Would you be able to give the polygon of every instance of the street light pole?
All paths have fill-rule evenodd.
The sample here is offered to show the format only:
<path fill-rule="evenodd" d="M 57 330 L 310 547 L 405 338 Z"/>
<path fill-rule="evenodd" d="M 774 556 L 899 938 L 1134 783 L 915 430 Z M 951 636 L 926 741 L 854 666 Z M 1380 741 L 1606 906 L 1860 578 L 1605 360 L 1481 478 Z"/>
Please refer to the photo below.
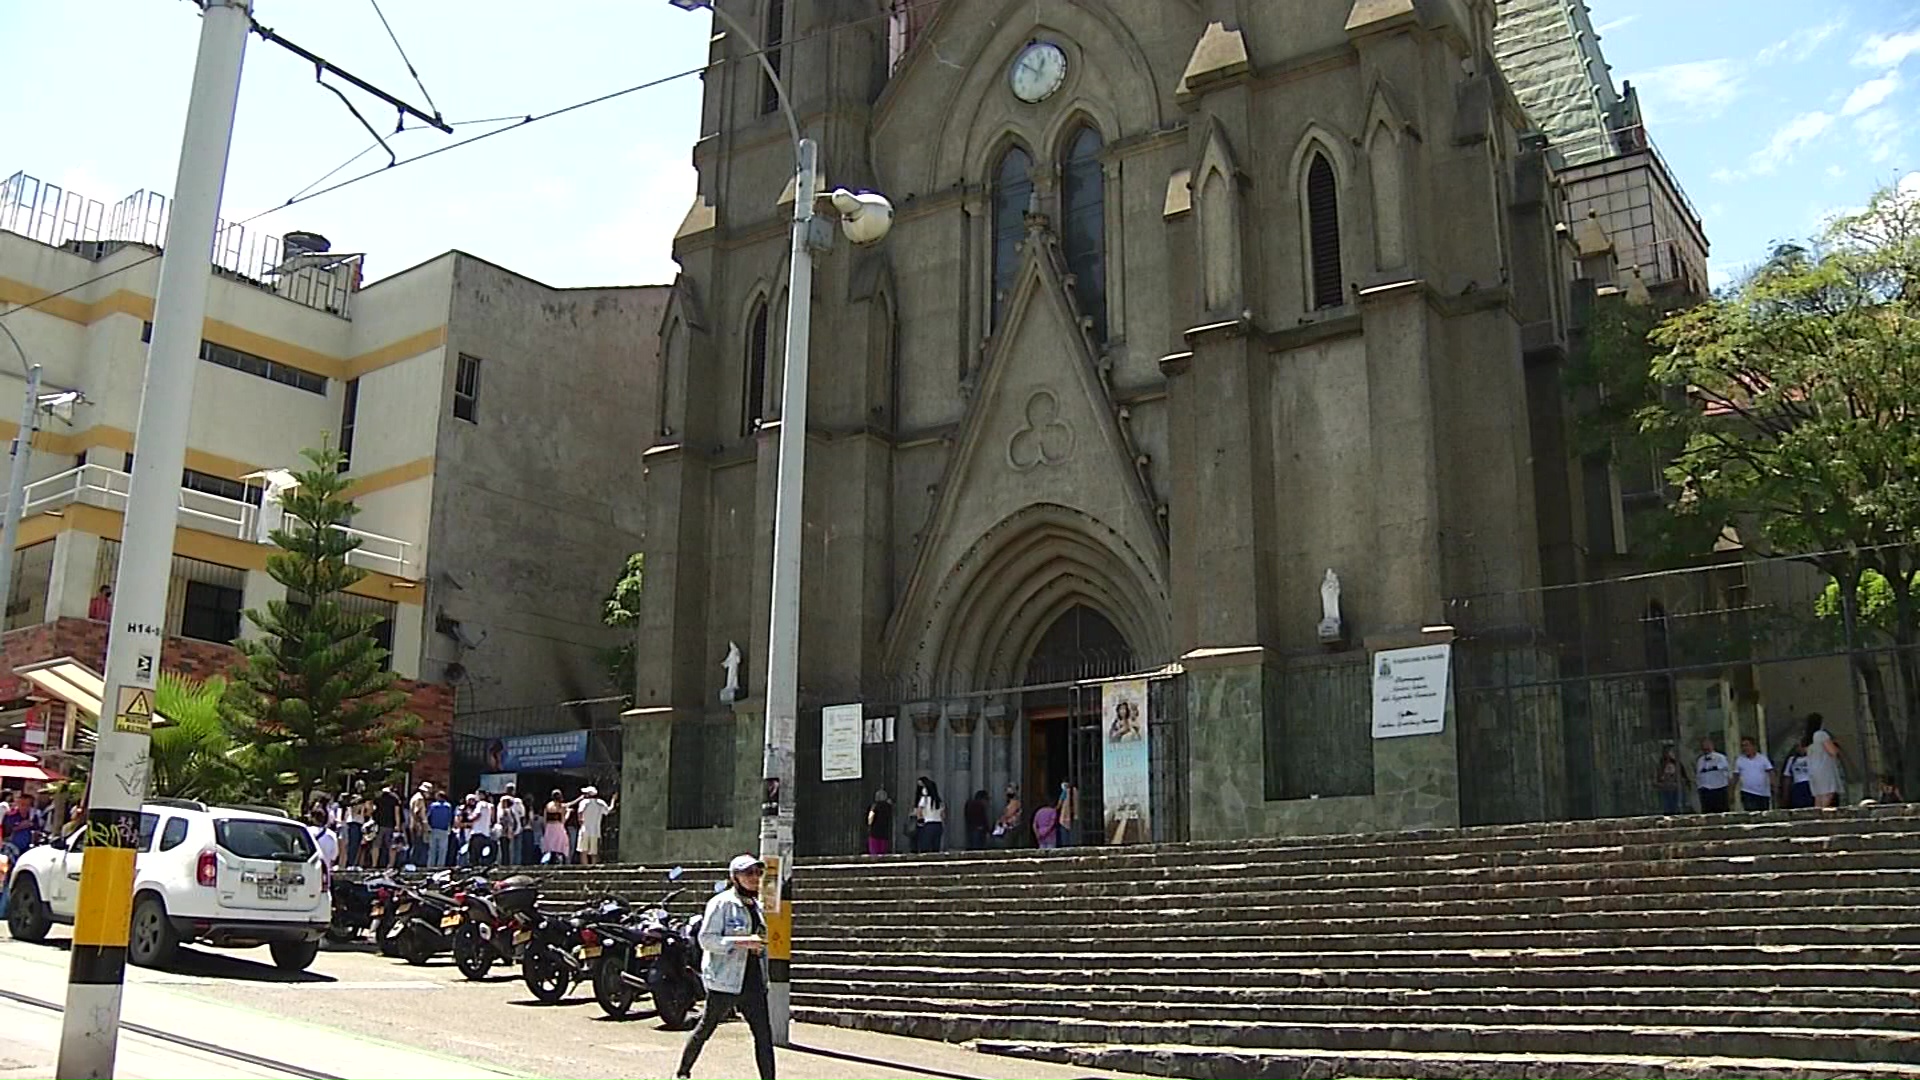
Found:
<path fill-rule="evenodd" d="M 247 37 L 251 26 L 250 0 L 202 0 L 203 19 L 159 281 L 136 438 L 138 446 L 126 509 L 93 766 L 58 1068 L 59 1078 L 105 1078 L 113 1076 L 132 904 L 132 888 L 141 809 L 147 785 L 152 698 L 162 641 L 171 557 L 192 400 L 192 389 L 211 273 L 210 269 Z"/>
<path fill-rule="evenodd" d="M 25 396 L 19 429 L 13 444 L 8 493 L 3 522 L 0 522 L 0 626 L 3 626 L 11 605 L 15 551 L 22 514 L 31 455 L 31 442 L 38 425 L 39 402 L 42 368 L 38 363 L 29 363 L 27 367 Z"/>

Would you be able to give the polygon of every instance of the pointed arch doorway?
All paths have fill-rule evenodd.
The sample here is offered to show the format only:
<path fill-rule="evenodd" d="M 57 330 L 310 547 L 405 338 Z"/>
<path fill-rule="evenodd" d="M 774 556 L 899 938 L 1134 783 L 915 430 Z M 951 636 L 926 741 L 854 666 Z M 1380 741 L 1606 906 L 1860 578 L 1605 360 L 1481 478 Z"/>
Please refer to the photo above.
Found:
<path fill-rule="evenodd" d="M 1030 688 L 1021 695 L 1022 728 L 1026 731 L 1023 792 L 1031 812 L 1058 801 L 1063 783 L 1070 782 L 1078 789 L 1073 840 L 1075 844 L 1099 843 L 1103 750 L 1100 725 L 1100 686 L 1083 682 L 1133 671 L 1134 651 L 1113 621 L 1086 603 L 1076 603 L 1059 614 L 1035 644 L 1024 671 L 1024 685 Z"/>

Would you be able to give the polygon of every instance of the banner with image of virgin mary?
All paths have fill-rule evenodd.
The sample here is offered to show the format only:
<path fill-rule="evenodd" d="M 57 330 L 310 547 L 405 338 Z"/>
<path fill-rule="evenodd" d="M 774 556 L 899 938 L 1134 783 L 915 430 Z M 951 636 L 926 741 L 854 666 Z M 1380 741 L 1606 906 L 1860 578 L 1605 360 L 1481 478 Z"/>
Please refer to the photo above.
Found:
<path fill-rule="evenodd" d="M 1151 841 L 1150 759 L 1148 733 L 1148 683 L 1144 679 L 1106 683 L 1102 689 L 1103 792 L 1104 836 L 1108 844 L 1143 843 Z"/>

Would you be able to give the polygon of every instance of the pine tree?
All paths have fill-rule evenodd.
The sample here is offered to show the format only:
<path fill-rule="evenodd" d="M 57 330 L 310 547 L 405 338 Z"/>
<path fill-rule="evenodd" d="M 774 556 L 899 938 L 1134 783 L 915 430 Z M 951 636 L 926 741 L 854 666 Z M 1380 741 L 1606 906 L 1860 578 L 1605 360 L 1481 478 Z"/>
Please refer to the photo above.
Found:
<path fill-rule="evenodd" d="M 271 536 L 279 550 L 268 559 L 268 573 L 287 590 L 287 599 L 269 601 L 266 612 L 248 610 L 245 617 L 264 633 L 263 639 L 236 642 L 246 661 L 232 673 L 222 708 L 237 745 L 242 746 L 265 787 L 300 793 L 302 804 L 324 779 L 347 771 L 389 767 L 411 755 L 418 719 L 401 711 L 406 696 L 393 688 L 394 675 L 386 669 L 386 653 L 371 636 L 377 616 L 343 612 L 337 597 L 366 575 L 347 561 L 361 540 L 341 528 L 357 509 L 346 495 L 347 479 L 339 473 L 340 452 L 327 449 L 303 452 L 313 468 L 294 474 L 299 485 L 281 496 L 286 523 Z"/>

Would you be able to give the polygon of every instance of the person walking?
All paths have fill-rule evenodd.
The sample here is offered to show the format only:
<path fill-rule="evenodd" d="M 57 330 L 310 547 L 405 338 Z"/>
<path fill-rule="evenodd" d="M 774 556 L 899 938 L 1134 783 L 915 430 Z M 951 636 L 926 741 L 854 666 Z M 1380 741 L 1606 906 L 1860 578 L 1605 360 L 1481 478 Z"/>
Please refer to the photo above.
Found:
<path fill-rule="evenodd" d="M 424 814 L 427 837 L 426 865 L 437 869 L 448 866 L 449 842 L 456 815 L 455 808 L 442 792 L 433 792 Z"/>
<path fill-rule="evenodd" d="M 688 1078 L 708 1040 L 736 1010 L 745 1020 L 753 1038 L 757 1070 L 761 1080 L 775 1080 L 775 1057 L 768 1009 L 765 924 L 757 899 L 765 866 L 754 855 L 736 856 L 729 865 L 730 887 L 714 895 L 706 906 L 698 940 L 702 951 L 701 976 L 707 992 L 706 1006 L 699 1023 L 686 1042 L 675 1077 Z"/>
<path fill-rule="evenodd" d="M 1059 847 L 1071 847 L 1075 845 L 1078 802 L 1078 790 L 1076 785 L 1069 779 L 1062 782 L 1057 805 L 1057 830 Z"/>
<path fill-rule="evenodd" d="M 605 817 L 613 810 L 618 798 L 617 792 L 611 802 L 601 799 L 595 786 L 589 785 L 582 788 L 581 794 L 574 805 L 579 821 L 576 849 L 581 863 L 591 865 L 599 862 L 603 828 Z"/>
<path fill-rule="evenodd" d="M 1758 751 L 1756 740 L 1749 736 L 1741 739 L 1741 754 L 1732 765 L 1739 778 L 1742 807 L 1746 812 L 1758 812 L 1770 810 L 1775 768 L 1769 757 Z"/>
<path fill-rule="evenodd" d="M 1695 763 L 1695 775 L 1701 811 L 1705 813 L 1723 813 L 1729 810 L 1731 767 L 1725 755 L 1717 751 L 1712 737 L 1703 736 L 1700 741 L 1700 754 Z"/>
<path fill-rule="evenodd" d="M 963 808 L 967 845 L 967 850 L 981 850 L 986 847 L 989 829 L 990 811 L 987 791 L 983 788 L 976 791 Z"/>
<path fill-rule="evenodd" d="M 871 856 L 887 855 L 890 851 L 890 842 L 894 816 L 894 807 L 886 790 L 882 788 L 876 791 L 866 815 L 867 831 L 867 853 Z"/>
<path fill-rule="evenodd" d="M 1809 785 L 1816 807 L 1831 808 L 1836 807 L 1842 784 L 1840 761 L 1840 746 L 1825 729 L 1823 716 L 1819 713 L 1809 713 L 1806 719 L 1807 731 Z"/>
<path fill-rule="evenodd" d="M 1675 746 L 1669 745 L 1663 748 L 1662 757 L 1654 776 L 1654 786 L 1659 794 L 1663 813 L 1669 816 L 1678 815 L 1682 808 L 1684 777 Z"/>
<path fill-rule="evenodd" d="M 944 802 L 940 795 L 937 784 L 929 777 L 923 776 L 918 779 L 915 808 L 913 814 L 916 825 L 914 837 L 914 846 L 917 853 L 937 852 L 941 849 L 944 836 Z"/>
<path fill-rule="evenodd" d="M 571 855 L 571 846 L 565 823 L 569 813 L 569 808 L 560 789 L 553 789 L 550 798 L 543 811 L 544 827 L 541 864 L 567 864 Z"/>

